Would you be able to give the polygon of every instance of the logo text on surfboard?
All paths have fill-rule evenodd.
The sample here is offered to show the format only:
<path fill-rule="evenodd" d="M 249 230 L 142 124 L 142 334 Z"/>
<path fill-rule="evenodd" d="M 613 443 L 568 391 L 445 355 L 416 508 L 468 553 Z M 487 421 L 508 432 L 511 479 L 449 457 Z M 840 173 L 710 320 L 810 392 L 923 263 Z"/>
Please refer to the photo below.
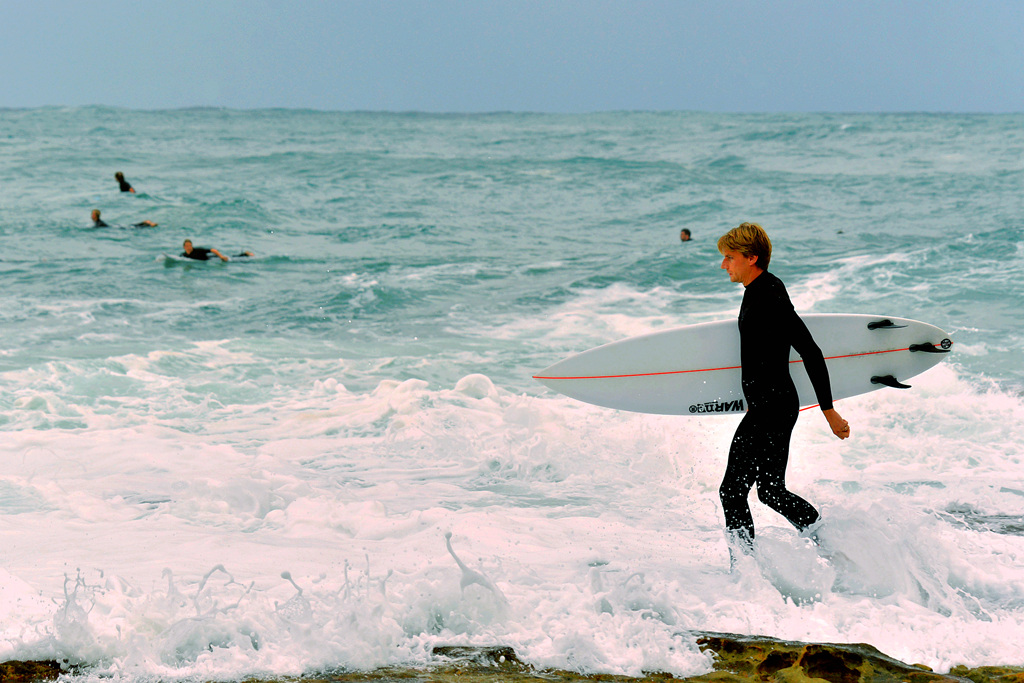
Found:
<path fill-rule="evenodd" d="M 742 398 L 737 400 L 721 402 L 708 402 L 690 405 L 689 410 L 690 413 L 709 413 L 732 412 L 741 412 L 745 410 Z"/>

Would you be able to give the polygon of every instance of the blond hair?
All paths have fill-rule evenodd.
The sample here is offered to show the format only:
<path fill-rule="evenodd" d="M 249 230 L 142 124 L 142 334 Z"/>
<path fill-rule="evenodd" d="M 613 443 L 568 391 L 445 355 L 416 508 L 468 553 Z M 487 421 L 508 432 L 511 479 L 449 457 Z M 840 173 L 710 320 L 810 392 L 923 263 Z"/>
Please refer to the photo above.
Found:
<path fill-rule="evenodd" d="M 727 250 L 737 251 L 745 257 L 756 256 L 757 260 L 754 265 L 763 270 L 767 269 L 771 258 L 772 246 L 768 236 L 760 224 L 746 222 L 732 229 L 720 238 L 717 245 L 720 252 Z"/>

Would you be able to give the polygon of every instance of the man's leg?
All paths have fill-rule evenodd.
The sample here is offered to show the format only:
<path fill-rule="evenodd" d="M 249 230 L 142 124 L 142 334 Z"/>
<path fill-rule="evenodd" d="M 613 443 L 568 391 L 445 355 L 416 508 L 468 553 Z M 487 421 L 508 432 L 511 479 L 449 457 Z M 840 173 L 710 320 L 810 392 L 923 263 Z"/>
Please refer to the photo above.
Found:
<path fill-rule="evenodd" d="M 785 483 L 786 470 L 788 462 L 791 435 L 798 415 L 798 409 L 777 416 L 770 424 L 762 423 L 761 437 L 764 445 L 763 455 L 758 463 L 756 481 L 759 500 L 783 516 L 798 529 L 802 531 L 816 522 L 820 516 L 817 510 L 806 500 L 788 490 Z"/>
<path fill-rule="evenodd" d="M 738 427 L 731 444 L 727 467 L 719 491 L 720 498 L 723 508 L 727 532 L 738 541 L 749 546 L 754 539 L 754 526 L 748 503 L 749 492 L 758 474 L 757 460 L 758 448 L 755 425 L 757 421 L 748 411 Z"/>

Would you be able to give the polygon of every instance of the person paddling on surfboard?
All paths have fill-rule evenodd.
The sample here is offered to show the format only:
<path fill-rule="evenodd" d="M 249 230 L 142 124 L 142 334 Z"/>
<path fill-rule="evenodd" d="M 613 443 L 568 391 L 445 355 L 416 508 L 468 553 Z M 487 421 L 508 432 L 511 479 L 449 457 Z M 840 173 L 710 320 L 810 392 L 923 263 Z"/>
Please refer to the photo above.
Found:
<path fill-rule="evenodd" d="M 183 251 L 180 256 L 187 258 L 204 261 L 209 259 L 211 254 L 225 262 L 231 260 L 215 248 L 210 248 L 194 247 L 191 239 L 186 239 L 183 244 Z M 251 251 L 245 251 L 236 255 L 236 257 L 250 257 L 254 255 Z"/>
<path fill-rule="evenodd" d="M 794 348 L 802 359 L 820 407 L 833 433 L 842 440 L 850 436 L 850 425 L 834 410 L 828 372 L 822 353 L 804 323 L 796 313 L 782 281 L 767 270 L 771 255 L 771 242 L 763 228 L 756 223 L 744 223 L 719 238 L 718 247 L 723 256 L 721 268 L 727 271 L 732 282 L 743 283 L 745 290 L 739 314 L 741 385 L 748 409 L 733 437 L 726 470 L 719 492 L 730 540 L 744 553 L 750 550 L 754 537 L 754 525 L 747 499 L 751 488 L 756 483 L 759 500 L 781 514 L 800 531 L 808 529 L 821 518 L 816 508 L 786 488 L 785 479 L 791 435 L 799 413 L 798 395 L 789 371 L 790 347 Z"/>
<path fill-rule="evenodd" d="M 98 208 L 91 211 L 91 217 L 94 227 L 111 227 L 106 222 L 101 219 L 101 212 Z M 145 220 L 131 225 L 133 227 L 158 227 L 157 223 L 148 220 Z"/>

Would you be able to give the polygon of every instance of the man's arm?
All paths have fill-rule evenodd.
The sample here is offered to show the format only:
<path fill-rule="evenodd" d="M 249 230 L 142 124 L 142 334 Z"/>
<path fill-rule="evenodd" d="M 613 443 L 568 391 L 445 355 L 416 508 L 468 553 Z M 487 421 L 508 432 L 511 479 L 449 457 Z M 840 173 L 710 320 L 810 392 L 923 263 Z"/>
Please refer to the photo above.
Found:
<path fill-rule="evenodd" d="M 226 262 L 230 259 L 221 253 L 216 249 L 211 249 L 210 252 L 212 253 L 221 259 L 221 260 Z"/>
<path fill-rule="evenodd" d="M 789 311 L 790 315 L 788 326 L 791 332 L 791 344 L 800 356 L 802 360 L 818 401 L 823 411 L 827 412 L 833 408 L 830 381 L 826 364 L 822 353 L 803 321 L 790 306 Z"/>
<path fill-rule="evenodd" d="M 823 414 L 828 422 L 830 429 L 839 439 L 847 439 L 850 435 L 850 428 L 848 423 L 833 407 L 830 383 L 827 367 L 822 353 L 803 321 L 793 310 L 792 316 L 792 326 L 794 331 L 793 346 L 800 355 L 822 409 Z"/>

